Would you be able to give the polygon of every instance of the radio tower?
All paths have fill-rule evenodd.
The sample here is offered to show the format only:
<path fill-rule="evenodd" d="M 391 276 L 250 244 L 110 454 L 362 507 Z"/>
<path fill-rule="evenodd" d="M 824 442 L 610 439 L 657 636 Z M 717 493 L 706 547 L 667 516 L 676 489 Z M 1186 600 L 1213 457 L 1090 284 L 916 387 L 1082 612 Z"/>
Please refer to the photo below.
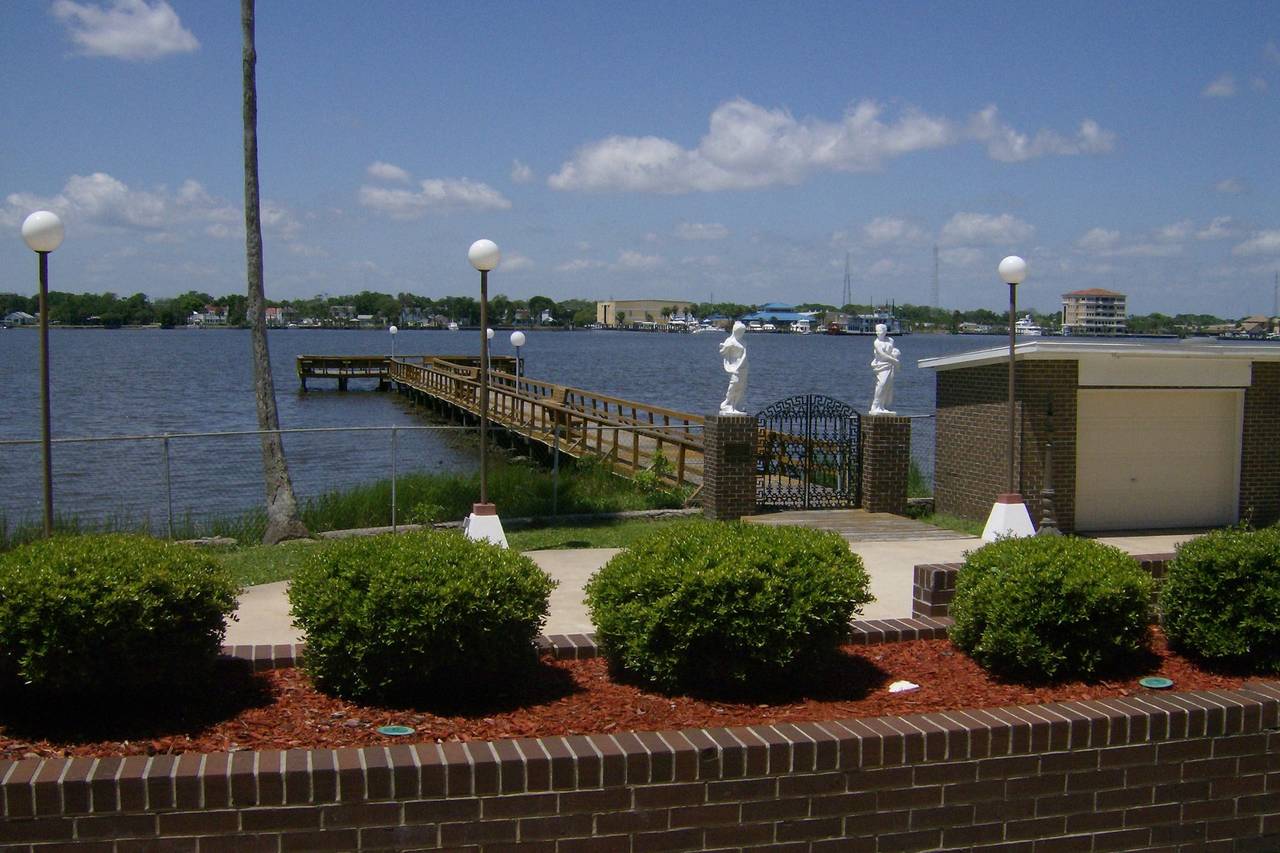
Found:
<path fill-rule="evenodd" d="M 851 303 L 852 293 L 852 281 L 850 267 L 850 253 L 846 251 L 846 255 L 843 284 L 843 301 L 839 307 L 843 310 L 843 307 Z"/>
<path fill-rule="evenodd" d="M 934 268 L 933 273 L 931 300 L 932 305 L 935 309 L 940 307 L 939 286 L 939 254 L 937 245 L 935 244 L 933 251 Z"/>

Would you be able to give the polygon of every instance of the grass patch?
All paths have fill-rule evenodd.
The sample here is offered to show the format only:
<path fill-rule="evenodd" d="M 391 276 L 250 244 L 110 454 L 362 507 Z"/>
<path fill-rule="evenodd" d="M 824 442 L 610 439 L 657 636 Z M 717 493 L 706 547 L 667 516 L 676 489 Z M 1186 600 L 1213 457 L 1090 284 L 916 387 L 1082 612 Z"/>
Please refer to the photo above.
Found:
<path fill-rule="evenodd" d="M 909 462 L 907 489 L 907 498 L 918 498 L 931 497 L 933 493 L 932 485 L 914 459 Z"/>
<path fill-rule="evenodd" d="M 967 534 L 974 537 L 981 537 L 986 522 L 963 518 L 943 513 L 934 513 L 920 516 L 918 520 L 937 527 Z"/>
<path fill-rule="evenodd" d="M 507 532 L 509 547 L 521 551 L 584 548 L 626 548 L 641 537 L 657 530 L 670 529 L 688 525 L 701 517 L 648 520 L 631 520 L 562 527 L 556 526 L 539 527 Z"/>
<path fill-rule="evenodd" d="M 519 551 L 585 548 L 624 548 L 644 535 L 657 530 L 690 524 L 697 519 L 689 518 L 649 520 L 641 519 L 567 526 L 550 525 L 507 531 L 509 548 Z M 247 547 L 210 549 L 210 555 L 226 569 L 240 586 L 250 586 L 288 580 L 307 557 L 329 543 L 324 540 L 298 540 L 271 546 L 259 545 Z"/>
<path fill-rule="evenodd" d="M 488 498 L 508 517 L 545 517 L 561 514 L 593 514 L 636 510 L 680 508 L 688 495 L 662 480 L 661 473 L 643 472 L 639 482 L 614 474 L 606 464 L 594 461 L 562 464 L 557 482 L 554 473 L 524 459 L 509 459 L 497 454 L 490 458 Z M 462 520 L 479 499 L 479 473 L 464 474 L 409 474 L 396 479 L 397 522 L 405 524 Z M 311 532 L 391 526 L 391 481 L 387 479 L 344 490 L 336 490 L 302 502 L 301 517 Z M 239 513 L 202 517 L 189 513 L 173 520 L 173 538 L 181 540 L 215 536 L 232 538 L 243 544 L 260 541 L 267 524 L 262 508 L 251 508 Z M 167 519 L 117 513 L 95 522 L 82 522 L 77 516 L 58 516 L 54 522 L 55 533 L 150 533 L 161 537 L 168 534 Z M 0 552 L 43 536 L 40 519 L 12 520 L 0 512 Z"/>
<path fill-rule="evenodd" d="M 241 548 L 226 548 L 212 549 L 211 556 L 224 566 L 239 586 L 250 586 L 289 580 L 300 565 L 309 555 L 326 543 L 321 540 L 298 540 L 271 546 L 263 545 Z"/>

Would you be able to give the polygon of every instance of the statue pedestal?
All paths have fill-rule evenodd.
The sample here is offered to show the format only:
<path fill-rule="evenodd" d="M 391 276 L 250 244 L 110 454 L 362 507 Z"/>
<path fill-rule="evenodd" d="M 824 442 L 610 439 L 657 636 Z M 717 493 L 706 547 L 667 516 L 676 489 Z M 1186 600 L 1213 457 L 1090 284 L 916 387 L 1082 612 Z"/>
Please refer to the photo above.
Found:
<path fill-rule="evenodd" d="M 504 548 L 509 546 L 499 517 L 494 504 L 490 503 L 475 503 L 473 507 L 473 512 L 464 520 L 464 533 L 467 538 L 473 540 L 487 540 Z"/>
<path fill-rule="evenodd" d="M 702 494 L 704 516 L 716 520 L 733 520 L 755 513 L 757 418 L 751 415 L 717 415 L 706 415 L 704 430 L 704 468 Z"/>
<path fill-rule="evenodd" d="M 1003 493 L 998 495 L 988 519 L 981 538 L 986 542 L 992 542 L 999 538 L 1017 538 L 1034 536 L 1036 532 L 1027 509 L 1021 495 L 1017 493 Z"/>

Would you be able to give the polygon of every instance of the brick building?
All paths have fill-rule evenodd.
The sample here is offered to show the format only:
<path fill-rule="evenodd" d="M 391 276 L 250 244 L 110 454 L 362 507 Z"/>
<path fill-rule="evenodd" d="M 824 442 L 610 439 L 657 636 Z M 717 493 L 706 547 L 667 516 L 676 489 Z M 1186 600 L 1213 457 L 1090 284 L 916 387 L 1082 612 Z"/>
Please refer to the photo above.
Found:
<path fill-rule="evenodd" d="M 1063 294 L 1063 315 L 1062 324 L 1063 334 L 1076 335 L 1115 335 L 1125 332 L 1127 311 L 1125 294 L 1099 288 L 1091 288 Z"/>
<path fill-rule="evenodd" d="M 1038 339 L 1016 345 L 1015 480 L 1034 522 L 1042 517 L 1047 444 L 1051 444 L 1051 466 L 1056 516 L 1060 529 L 1086 531 L 1218 526 L 1246 520 L 1259 525 L 1280 519 L 1280 351 L 1266 346 L 1089 342 Z M 920 367 L 936 369 L 937 434 L 935 468 L 935 502 L 938 511 L 979 520 L 988 516 L 996 495 L 1007 490 L 1008 450 L 1007 400 L 1008 349 L 1003 347 L 920 361 Z"/>

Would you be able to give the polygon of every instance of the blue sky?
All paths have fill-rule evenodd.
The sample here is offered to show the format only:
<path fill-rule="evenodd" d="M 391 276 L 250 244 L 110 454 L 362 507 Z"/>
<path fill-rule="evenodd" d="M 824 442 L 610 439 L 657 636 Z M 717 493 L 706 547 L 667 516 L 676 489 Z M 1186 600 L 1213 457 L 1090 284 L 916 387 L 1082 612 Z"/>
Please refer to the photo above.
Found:
<path fill-rule="evenodd" d="M 1280 253 L 1280 8 L 1273 2 L 1178 3 L 466 2 L 315 2 L 260 2 L 257 14 L 259 125 L 268 297 L 292 298 L 369 289 L 437 296 L 478 291 L 465 251 L 474 238 L 491 237 L 505 253 L 490 289 L 513 297 L 656 298 L 733 301 L 840 301 L 847 255 L 855 301 L 930 303 L 936 244 L 944 308 L 1000 307 L 1008 296 L 994 269 L 1004 254 L 1021 253 L 1031 268 L 1019 301 L 1053 311 L 1066 290 L 1099 286 L 1126 292 L 1133 313 L 1196 311 L 1231 316 L 1271 312 Z M 7 4 L 0 42 L 5 84 L 0 135 L 0 230 L 0 290 L 34 292 L 35 265 L 17 230 L 27 213 L 45 206 L 63 215 L 68 237 L 51 262 L 54 289 L 165 296 L 192 289 L 223 293 L 244 291 L 239 4 L 223 0 L 57 0 Z"/>

